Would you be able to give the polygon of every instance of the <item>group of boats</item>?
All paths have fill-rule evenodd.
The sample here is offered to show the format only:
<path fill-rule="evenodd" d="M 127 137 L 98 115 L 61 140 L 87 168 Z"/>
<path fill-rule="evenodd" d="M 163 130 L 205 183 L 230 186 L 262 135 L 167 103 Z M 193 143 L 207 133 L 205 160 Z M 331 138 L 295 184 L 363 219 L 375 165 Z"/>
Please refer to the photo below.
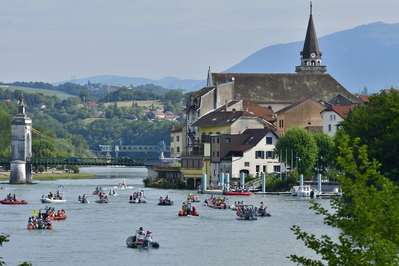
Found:
<path fill-rule="evenodd" d="M 30 230 L 51 230 L 52 228 L 52 221 L 58 221 L 65 220 L 67 217 L 65 210 L 62 209 L 56 210 L 52 207 L 47 207 L 43 210 L 35 211 L 34 210 L 32 215 L 28 219 L 27 229 Z"/>

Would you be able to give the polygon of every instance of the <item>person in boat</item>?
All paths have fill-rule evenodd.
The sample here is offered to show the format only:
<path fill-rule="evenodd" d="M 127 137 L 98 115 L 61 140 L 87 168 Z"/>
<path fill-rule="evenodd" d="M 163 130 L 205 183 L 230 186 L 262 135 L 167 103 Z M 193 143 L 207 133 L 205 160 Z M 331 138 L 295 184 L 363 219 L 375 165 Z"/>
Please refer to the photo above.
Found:
<path fill-rule="evenodd" d="M 189 216 L 191 213 L 192 207 L 190 202 L 188 202 L 186 206 L 186 211 Z"/>
<path fill-rule="evenodd" d="M 145 237 L 145 241 L 149 242 L 147 243 L 152 243 L 153 242 L 152 237 L 152 232 L 151 231 L 147 231 Z"/>
<path fill-rule="evenodd" d="M 143 227 L 140 227 L 136 232 L 136 241 L 144 241 L 145 237 L 145 233 L 143 229 Z"/>
<path fill-rule="evenodd" d="M 162 204 L 165 202 L 162 196 L 160 196 L 159 202 Z"/>

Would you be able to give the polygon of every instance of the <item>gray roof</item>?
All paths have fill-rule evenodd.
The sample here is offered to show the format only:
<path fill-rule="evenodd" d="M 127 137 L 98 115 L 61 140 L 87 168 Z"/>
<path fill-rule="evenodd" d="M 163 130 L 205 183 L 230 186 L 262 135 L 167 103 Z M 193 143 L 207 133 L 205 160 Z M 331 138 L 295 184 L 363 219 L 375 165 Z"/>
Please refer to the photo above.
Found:
<path fill-rule="evenodd" d="M 255 117 L 255 116 L 247 112 L 243 111 L 215 111 L 203 116 L 194 123 L 193 122 L 193 126 L 197 127 L 197 126 L 201 127 L 204 126 L 208 127 L 217 126 L 222 126 L 234 123 L 237 119 L 243 116 L 250 117 Z"/>
<path fill-rule="evenodd" d="M 292 103 L 309 98 L 313 99 L 317 101 L 321 100 L 326 102 L 332 98 L 340 94 L 357 103 L 358 99 L 347 90 L 329 74 L 319 73 L 289 73 L 285 74 L 263 73 L 212 73 L 214 85 L 231 82 L 234 77 L 234 98 L 248 100 L 258 103 Z"/>
<path fill-rule="evenodd" d="M 242 156 L 243 152 L 247 151 L 255 146 L 264 138 L 267 133 L 271 132 L 277 137 L 279 137 L 276 132 L 272 129 L 268 128 L 262 129 L 249 129 L 245 130 L 242 134 L 232 135 L 221 135 L 222 140 L 221 141 L 223 144 L 225 138 L 231 138 L 232 140 L 230 144 L 225 144 L 222 151 L 221 158 L 223 159 L 228 158 L 232 156 Z"/>

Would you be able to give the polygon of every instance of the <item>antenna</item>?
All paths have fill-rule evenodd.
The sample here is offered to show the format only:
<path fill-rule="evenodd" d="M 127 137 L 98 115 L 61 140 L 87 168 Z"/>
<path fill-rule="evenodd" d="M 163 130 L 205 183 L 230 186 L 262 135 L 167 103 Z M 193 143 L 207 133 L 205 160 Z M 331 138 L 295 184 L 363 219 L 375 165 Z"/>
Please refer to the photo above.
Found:
<path fill-rule="evenodd" d="M 313 6 L 312 1 L 310 1 L 310 15 L 312 15 L 312 10 Z"/>

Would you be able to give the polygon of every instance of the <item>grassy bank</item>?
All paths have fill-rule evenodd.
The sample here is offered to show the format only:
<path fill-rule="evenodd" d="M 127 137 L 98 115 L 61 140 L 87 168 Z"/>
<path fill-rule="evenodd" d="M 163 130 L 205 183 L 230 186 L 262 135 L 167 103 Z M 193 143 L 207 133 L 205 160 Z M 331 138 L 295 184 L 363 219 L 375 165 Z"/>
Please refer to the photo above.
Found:
<path fill-rule="evenodd" d="M 72 173 L 41 173 L 39 174 L 34 174 L 33 176 L 33 180 L 48 181 L 63 179 L 77 180 L 78 179 L 93 179 L 97 176 L 95 174 L 87 173 L 80 173 L 76 174 Z M 4 174 L 0 175 L 0 180 L 8 180 L 9 178 L 9 174 Z"/>

